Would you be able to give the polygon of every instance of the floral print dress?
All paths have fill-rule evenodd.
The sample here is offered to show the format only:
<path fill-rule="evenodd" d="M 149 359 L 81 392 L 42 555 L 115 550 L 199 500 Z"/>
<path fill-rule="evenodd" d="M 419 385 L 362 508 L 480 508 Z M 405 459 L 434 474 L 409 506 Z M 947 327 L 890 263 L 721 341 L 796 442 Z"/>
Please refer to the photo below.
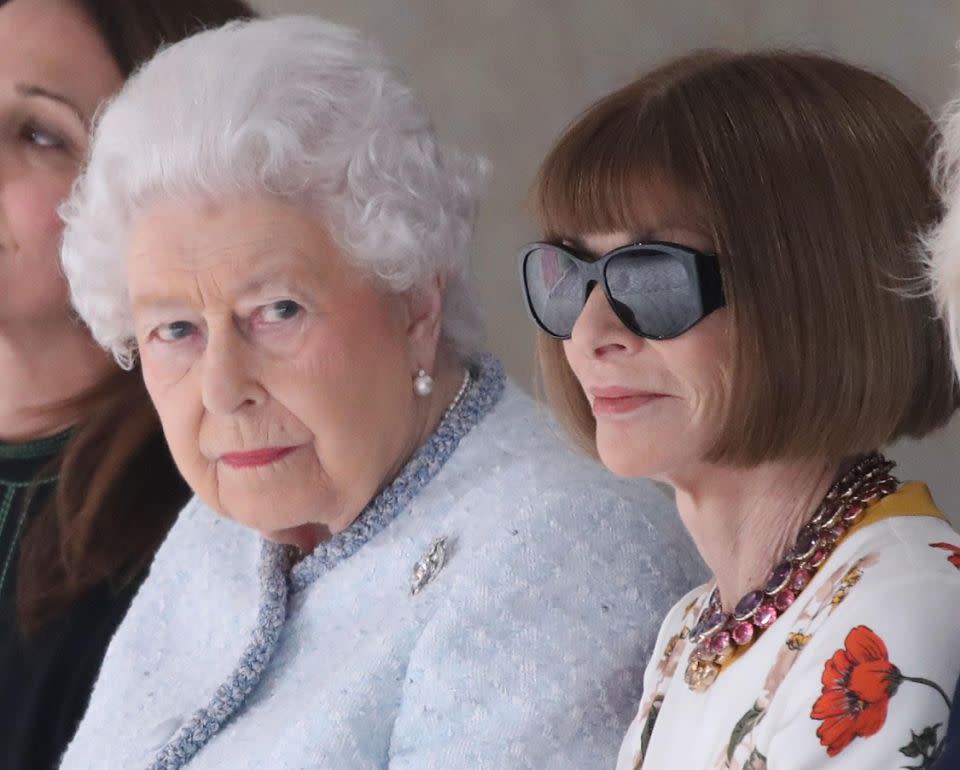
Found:
<path fill-rule="evenodd" d="M 684 672 L 693 647 L 688 638 L 713 589 L 712 583 L 694 590 L 675 606 L 664 622 L 644 679 L 644 697 L 620 751 L 617 770 L 771 770 L 932 768 L 942 752 L 960 668 L 960 538 L 937 509 L 924 485 L 913 481 L 876 504 L 846 536 L 795 602 L 752 646 L 726 664 L 709 690 L 694 693 L 684 682 Z"/>

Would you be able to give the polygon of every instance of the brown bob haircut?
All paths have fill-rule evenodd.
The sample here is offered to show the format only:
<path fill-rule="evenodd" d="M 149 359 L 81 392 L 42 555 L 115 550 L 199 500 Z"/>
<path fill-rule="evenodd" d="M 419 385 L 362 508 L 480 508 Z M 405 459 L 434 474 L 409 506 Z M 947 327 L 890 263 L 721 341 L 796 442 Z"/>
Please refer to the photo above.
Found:
<path fill-rule="evenodd" d="M 927 170 L 935 147 L 935 129 L 925 112 L 887 80 L 850 64 L 810 53 L 778 51 L 739 54 L 712 51 L 693 53 L 666 64 L 597 102 L 566 130 L 541 166 L 534 190 L 534 203 L 547 241 L 595 233 L 636 232 L 642 198 L 668 188 L 711 239 L 718 255 L 733 332 L 732 393 L 723 409 L 719 439 L 708 460 L 746 466 L 773 459 L 825 457 L 839 460 L 889 443 L 904 435 L 919 437 L 944 424 L 958 406 L 958 393 L 944 328 L 922 286 L 922 265 L 916 236 L 941 216 Z M 544 392 L 563 424 L 582 447 L 595 454 L 595 421 L 559 342 L 540 333 L 537 346 Z"/>

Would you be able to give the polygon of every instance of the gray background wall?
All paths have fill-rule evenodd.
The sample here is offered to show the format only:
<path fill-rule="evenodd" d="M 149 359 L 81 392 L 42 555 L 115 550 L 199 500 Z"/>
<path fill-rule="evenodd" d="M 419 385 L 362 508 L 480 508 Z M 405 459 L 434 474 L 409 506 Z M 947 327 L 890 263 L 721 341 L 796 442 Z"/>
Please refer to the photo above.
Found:
<path fill-rule="evenodd" d="M 432 113 L 439 132 L 445 141 L 490 158 L 493 168 L 477 231 L 474 265 L 489 316 L 490 347 L 501 355 L 513 376 L 527 387 L 532 379 L 532 335 L 517 290 L 514 255 L 518 246 L 536 235 L 523 204 L 535 168 L 563 126 L 592 101 L 665 58 L 696 47 L 801 46 L 839 55 L 884 73 L 935 113 L 960 87 L 956 41 L 960 36 L 960 0 L 593 0 L 587 2 L 572 0 L 253 0 L 265 13 L 313 13 L 359 27 L 375 37 L 409 74 Z M 960 417 L 948 428 L 922 442 L 904 442 L 891 453 L 901 464 L 900 477 L 926 479 L 954 522 L 960 525 Z"/>

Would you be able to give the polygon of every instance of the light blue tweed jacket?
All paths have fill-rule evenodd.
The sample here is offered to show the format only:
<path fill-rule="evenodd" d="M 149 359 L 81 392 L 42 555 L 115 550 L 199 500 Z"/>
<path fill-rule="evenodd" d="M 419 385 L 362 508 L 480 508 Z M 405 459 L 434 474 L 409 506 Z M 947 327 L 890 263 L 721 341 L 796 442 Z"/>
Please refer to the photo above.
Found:
<path fill-rule="evenodd" d="M 667 497 L 653 484 L 615 479 L 597 464 L 568 450 L 536 404 L 504 378 L 499 362 L 486 355 L 476 364 L 474 384 L 461 404 L 356 522 L 291 569 L 284 549 L 215 514 L 196 499 L 185 507 L 109 648 L 85 718 L 63 761 L 64 770 L 178 768 L 381 770 L 588 769 L 611 767 L 639 700 L 643 668 L 662 618 L 673 602 L 705 575 Z M 448 539 L 446 566 L 414 596 L 409 585 L 414 566 L 438 536 Z"/>

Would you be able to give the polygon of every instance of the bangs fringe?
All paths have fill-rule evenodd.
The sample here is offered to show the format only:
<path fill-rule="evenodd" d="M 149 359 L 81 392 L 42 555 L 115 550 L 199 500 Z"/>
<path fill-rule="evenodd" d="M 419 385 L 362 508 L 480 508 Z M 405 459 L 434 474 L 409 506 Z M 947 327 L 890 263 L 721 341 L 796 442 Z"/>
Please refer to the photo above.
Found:
<path fill-rule="evenodd" d="M 699 133 L 696 116 L 682 82 L 684 77 L 727 56 L 720 52 L 708 51 L 688 57 L 674 70 L 665 67 L 655 83 L 640 81 L 607 97 L 572 122 L 541 166 L 532 189 L 534 209 L 546 240 L 606 232 L 631 232 L 638 220 L 638 211 L 649 210 L 651 194 L 673 193 L 673 198 L 705 204 L 702 162 L 697 140 Z M 689 222 L 708 232 L 712 232 L 704 204 L 690 212 Z"/>

